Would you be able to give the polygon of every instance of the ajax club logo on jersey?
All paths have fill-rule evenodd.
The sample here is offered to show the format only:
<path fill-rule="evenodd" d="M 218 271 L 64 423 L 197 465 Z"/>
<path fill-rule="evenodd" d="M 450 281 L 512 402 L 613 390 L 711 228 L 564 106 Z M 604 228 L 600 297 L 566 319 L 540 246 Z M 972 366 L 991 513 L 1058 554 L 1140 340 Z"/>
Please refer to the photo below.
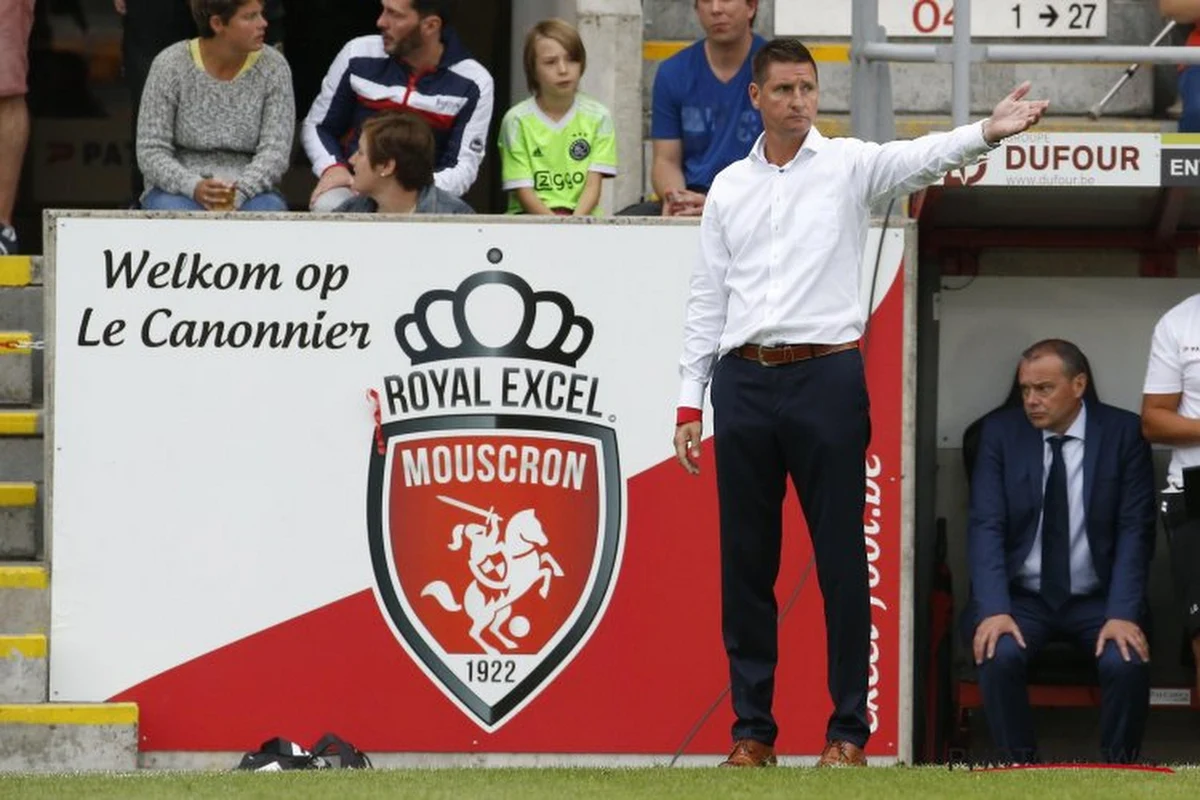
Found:
<path fill-rule="evenodd" d="M 395 323 L 396 340 L 412 368 L 384 377 L 380 397 L 380 424 L 373 440 L 368 489 L 368 530 L 378 598 L 400 643 L 441 690 L 486 731 L 496 730 L 533 699 L 569 663 L 599 623 L 616 579 L 622 549 L 623 497 L 615 431 L 606 424 L 599 379 L 579 367 L 596 331 L 564 293 L 535 289 L 517 274 L 492 269 L 471 275 L 455 288 L 427 290 Z M 495 264 L 502 256 L 493 248 L 488 257 Z"/>

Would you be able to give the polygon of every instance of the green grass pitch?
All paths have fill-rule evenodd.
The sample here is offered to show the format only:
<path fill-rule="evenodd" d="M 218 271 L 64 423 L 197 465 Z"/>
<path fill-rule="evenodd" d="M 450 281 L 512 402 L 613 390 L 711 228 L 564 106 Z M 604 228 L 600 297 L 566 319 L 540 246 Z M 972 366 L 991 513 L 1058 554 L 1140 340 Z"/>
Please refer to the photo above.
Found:
<path fill-rule="evenodd" d="M 696 768 L 680 769 L 469 769 L 342 771 L 259 774 L 223 772 L 147 772 L 111 775 L 0 775 L 0 798 L 157 798 L 236 799 L 241 798 L 427 798 L 434 800 L 560 800 L 624 800 L 628 798 L 779 798 L 833 798 L 837 800 L 881 800 L 893 797 L 944 798 L 951 800 L 1026 798 L 1097 800 L 1104 798 L 1195 798 L 1200 796 L 1200 769 L 1180 769 L 1174 774 L 1087 769 L 984 772 L 928 767 L 916 768 L 892 767 L 882 768 L 823 770 L 796 768 L 738 771 Z"/>

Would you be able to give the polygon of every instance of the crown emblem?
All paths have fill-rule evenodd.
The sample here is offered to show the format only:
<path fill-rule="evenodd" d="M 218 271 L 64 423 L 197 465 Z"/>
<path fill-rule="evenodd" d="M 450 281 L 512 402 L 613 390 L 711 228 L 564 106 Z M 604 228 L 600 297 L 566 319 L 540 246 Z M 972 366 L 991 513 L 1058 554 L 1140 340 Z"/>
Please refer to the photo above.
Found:
<path fill-rule="evenodd" d="M 469 276 L 455 290 L 437 289 L 426 292 L 419 297 L 412 312 L 400 316 L 395 322 L 395 333 L 398 344 L 415 365 L 435 361 L 481 357 L 501 357 L 539 360 L 574 367 L 592 342 L 593 326 L 589 319 L 576 315 L 573 304 L 567 296 L 557 291 L 535 291 L 522 277 L 506 271 L 485 271 Z M 493 287 L 505 289 L 514 294 L 520 303 L 521 315 L 519 323 L 506 325 L 507 330 L 490 330 L 491 335 L 482 338 L 496 340 L 498 344 L 485 344 L 480 338 L 480 303 L 498 298 L 493 291 L 487 292 L 468 307 L 471 295 L 478 290 Z M 439 317 L 448 310 L 452 320 L 454 336 L 448 331 L 435 332 L 430 316 Z M 544 344 L 537 340 L 545 338 L 547 325 L 537 326 L 538 318 L 551 320 L 549 327 L 554 332 Z M 577 330 L 578 339 L 567 344 Z"/>

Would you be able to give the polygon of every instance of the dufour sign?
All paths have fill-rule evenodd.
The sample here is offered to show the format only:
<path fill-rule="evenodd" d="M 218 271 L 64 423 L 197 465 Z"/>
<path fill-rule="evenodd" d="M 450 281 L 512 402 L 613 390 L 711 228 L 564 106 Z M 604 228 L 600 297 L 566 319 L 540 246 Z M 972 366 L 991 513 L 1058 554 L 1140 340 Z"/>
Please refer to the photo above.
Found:
<path fill-rule="evenodd" d="M 332 729 L 369 752 L 598 754 L 713 757 L 727 750 L 731 711 L 720 698 L 729 674 L 720 639 L 717 509 L 710 440 L 696 480 L 675 464 L 671 439 L 687 283 L 697 251 L 695 226 L 674 224 L 532 224 L 524 220 L 176 218 L 58 213 L 51 221 L 52 404 L 49 529 L 53 565 L 50 698 L 55 701 L 129 700 L 139 703 L 141 746 L 146 751 L 244 750 L 280 733 L 304 742 Z M 869 754 L 901 757 L 906 745 L 908 631 L 901 590 L 908 502 L 903 481 L 906 307 L 903 230 L 871 231 L 862 292 L 876 288 L 866 350 L 873 427 L 865 524 L 872 596 Z M 823 743 L 827 695 L 820 590 L 810 575 L 811 548 L 798 508 L 789 499 L 779 593 L 796 592 L 796 605 L 781 620 L 777 709 L 784 755 L 814 755 Z"/>
<path fill-rule="evenodd" d="M 1037 188 L 1115 186 L 1122 187 L 1188 185 L 1188 168 L 1175 162 L 1200 155 L 1200 138 L 1193 135 L 1134 133 L 1055 133 L 1034 131 L 1009 138 L 978 162 L 948 173 L 942 181 L 948 187 L 984 186 L 1031 187 Z M 1175 156 L 1174 166 L 1167 163 Z"/>

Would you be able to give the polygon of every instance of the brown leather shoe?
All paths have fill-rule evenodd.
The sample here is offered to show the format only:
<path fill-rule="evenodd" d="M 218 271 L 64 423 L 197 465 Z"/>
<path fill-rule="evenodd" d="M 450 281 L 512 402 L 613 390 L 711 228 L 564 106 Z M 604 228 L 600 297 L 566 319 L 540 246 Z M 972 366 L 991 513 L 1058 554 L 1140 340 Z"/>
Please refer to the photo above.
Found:
<path fill-rule="evenodd" d="M 736 741 L 728 758 L 718 766 L 723 767 L 764 767 L 775 766 L 777 762 L 773 747 L 769 745 L 750 739 L 741 739 Z"/>
<path fill-rule="evenodd" d="M 817 767 L 865 766 L 867 763 L 865 755 L 862 749 L 851 743 L 835 739 L 827 744 L 816 764 Z"/>

